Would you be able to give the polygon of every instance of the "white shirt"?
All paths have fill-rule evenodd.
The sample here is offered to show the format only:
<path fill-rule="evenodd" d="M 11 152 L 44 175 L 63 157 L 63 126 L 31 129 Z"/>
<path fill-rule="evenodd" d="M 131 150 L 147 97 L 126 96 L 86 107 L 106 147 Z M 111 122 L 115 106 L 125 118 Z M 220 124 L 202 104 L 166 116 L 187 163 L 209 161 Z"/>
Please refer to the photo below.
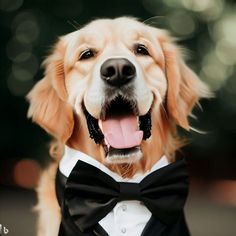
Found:
<path fill-rule="evenodd" d="M 126 236 L 124 235 L 133 236 L 140 236 L 146 224 L 150 218 L 152 214 L 140 201 L 130 200 L 128 201 L 124 201 L 118 202 L 111 212 L 106 215 L 99 223 L 110 236 Z M 137 183 L 141 182 L 143 178 L 152 172 L 165 166 L 168 165 L 168 159 L 164 156 L 155 164 L 150 171 L 143 174 L 139 173 L 129 179 L 125 179 L 116 173 L 111 171 L 105 166 L 99 162 L 95 159 L 77 150 L 71 148 L 65 145 L 65 151 L 62 160 L 60 161 L 59 168 L 62 174 L 68 177 L 76 164 L 78 160 L 83 161 L 98 168 L 113 178 L 116 182 L 130 182 Z"/>

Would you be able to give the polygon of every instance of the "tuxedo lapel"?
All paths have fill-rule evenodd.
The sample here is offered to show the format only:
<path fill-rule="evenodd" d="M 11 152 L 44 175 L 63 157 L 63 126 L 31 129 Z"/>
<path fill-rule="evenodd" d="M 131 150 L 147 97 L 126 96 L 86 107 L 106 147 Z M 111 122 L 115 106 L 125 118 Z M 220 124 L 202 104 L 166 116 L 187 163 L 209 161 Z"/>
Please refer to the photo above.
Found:
<path fill-rule="evenodd" d="M 153 216 L 151 218 L 147 224 L 146 225 L 141 235 L 142 236 L 190 236 L 190 235 L 185 219 L 184 213 L 183 213 L 177 222 L 171 226 L 168 226 L 162 223 L 157 219 Z"/>

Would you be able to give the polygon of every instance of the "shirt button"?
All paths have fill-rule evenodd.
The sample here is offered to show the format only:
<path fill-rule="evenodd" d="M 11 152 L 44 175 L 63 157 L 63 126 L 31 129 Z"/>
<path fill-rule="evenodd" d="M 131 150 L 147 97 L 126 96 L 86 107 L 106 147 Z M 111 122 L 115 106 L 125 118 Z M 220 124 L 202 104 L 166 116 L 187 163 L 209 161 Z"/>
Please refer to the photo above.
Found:
<path fill-rule="evenodd" d="M 121 231 L 123 234 L 126 233 L 126 228 L 122 228 Z"/>
<path fill-rule="evenodd" d="M 125 205 L 122 205 L 122 210 L 125 211 L 127 210 L 127 205 L 123 204 Z"/>

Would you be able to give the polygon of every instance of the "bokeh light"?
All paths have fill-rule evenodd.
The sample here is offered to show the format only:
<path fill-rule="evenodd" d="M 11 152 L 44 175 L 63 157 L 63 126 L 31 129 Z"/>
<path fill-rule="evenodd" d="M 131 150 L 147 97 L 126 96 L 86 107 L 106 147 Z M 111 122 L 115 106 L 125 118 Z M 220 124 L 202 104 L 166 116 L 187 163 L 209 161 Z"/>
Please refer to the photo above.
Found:
<path fill-rule="evenodd" d="M 24 75 L 25 76 L 29 78 L 30 79 L 24 80 L 19 80 L 19 77 L 15 77 L 15 75 L 14 74 L 10 74 L 7 80 L 8 89 L 9 89 L 12 95 L 17 96 L 22 96 L 26 95 L 26 94 L 30 89 L 33 85 L 34 84 L 32 80 L 29 80 L 32 78 L 31 73 L 30 75 L 28 71 L 21 70 L 23 71 L 18 71 L 22 74 L 20 76 Z"/>
<path fill-rule="evenodd" d="M 21 22 L 17 27 L 15 32 L 16 36 L 16 38 L 19 42 L 26 43 L 30 43 L 34 41 L 38 38 L 39 33 L 39 29 L 36 22 L 34 21 L 29 20 L 27 21 Z"/>
<path fill-rule="evenodd" d="M 11 26 L 12 33 L 12 37 L 9 41 L 6 48 L 6 53 L 8 57 L 12 62 L 11 72 L 9 74 L 7 81 L 8 88 L 11 93 L 16 96 L 24 96 L 29 90 L 32 87 L 34 78 L 39 68 L 39 64 L 38 59 L 33 53 L 34 47 L 40 34 L 40 30 L 36 16 L 32 11 L 28 10 L 29 11 L 23 11 L 17 14 L 12 21 Z"/>
<path fill-rule="evenodd" d="M 189 35 L 193 34 L 196 29 L 196 26 L 195 21 L 192 15 L 185 11 L 177 11 L 172 14 L 167 16 L 167 20 L 170 27 L 171 31 L 175 33 L 177 36 L 182 37 L 191 36 Z M 184 24 L 184 28 L 183 26 Z"/>
<path fill-rule="evenodd" d="M 9 59 L 13 61 L 19 62 L 27 60 L 31 55 L 32 51 L 32 45 L 30 44 L 25 44 L 15 39 L 17 38 L 13 38 L 11 39 L 10 39 L 6 47 L 6 53 Z"/>
<path fill-rule="evenodd" d="M 203 59 L 201 63 L 201 68 L 200 77 L 208 83 L 211 87 L 213 91 L 215 91 L 221 88 L 230 75 L 232 71 L 229 67 L 220 61 L 216 54 L 216 52 L 214 49 L 210 51 L 203 57 Z"/>
<path fill-rule="evenodd" d="M 9 12 L 14 11 L 21 7 L 23 3 L 23 0 L 0 0 L 0 9 L 4 11 Z"/>
<path fill-rule="evenodd" d="M 221 14 L 222 11 L 224 7 L 224 0 L 181 0 L 182 3 L 184 7 L 192 11 L 197 12 L 202 20 L 206 20 L 208 21 L 217 19 Z"/>
<path fill-rule="evenodd" d="M 21 160 L 15 164 L 13 171 L 13 181 L 19 186 L 25 188 L 32 189 L 36 188 L 38 184 L 38 180 L 41 172 L 41 168 L 39 164 L 34 160 L 27 159 L 23 159 Z"/>

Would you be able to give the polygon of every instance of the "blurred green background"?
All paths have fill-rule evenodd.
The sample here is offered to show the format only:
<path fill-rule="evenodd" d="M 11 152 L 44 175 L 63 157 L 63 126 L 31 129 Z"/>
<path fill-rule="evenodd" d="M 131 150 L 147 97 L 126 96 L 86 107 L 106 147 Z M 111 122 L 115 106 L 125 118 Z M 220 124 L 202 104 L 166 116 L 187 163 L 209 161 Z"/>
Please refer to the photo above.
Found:
<path fill-rule="evenodd" d="M 9 176 L 12 168 L 18 160 L 25 159 L 36 160 L 43 167 L 49 159 L 48 148 L 50 138 L 43 130 L 26 119 L 28 105 L 25 100 L 25 96 L 35 82 L 42 78 L 43 72 L 40 65 L 58 36 L 66 34 L 96 18 L 113 17 L 126 15 L 136 17 L 150 25 L 170 30 L 173 36 L 178 37 L 178 44 L 188 49 L 188 63 L 200 77 L 204 81 L 208 84 L 215 93 L 215 99 L 201 101 L 202 109 L 196 108 L 194 112 L 198 119 L 189 118 L 194 128 L 204 131 L 205 135 L 194 131 L 189 134 L 180 129 L 181 134 L 188 136 L 191 142 L 180 154 L 189 157 L 192 177 L 202 184 L 211 179 L 236 179 L 236 160 L 235 156 L 236 138 L 236 72 L 235 68 L 236 60 L 236 3 L 232 0 L 119 0 L 115 1 L 101 0 L 97 1 L 83 0 L 0 0 L 0 96 L 1 105 L 0 128 L 0 174 L 0 181 L 3 191 L 2 204 L 6 202 L 7 196 L 12 196 L 15 190 L 5 186 L 14 182 Z M 219 231 L 216 224 L 208 230 L 212 234 L 194 234 L 197 235 L 208 235 L 232 236 L 236 235 L 236 230 L 231 234 L 217 234 Z M 30 203 L 35 204 L 35 195 L 27 192 L 19 193 L 28 197 Z M 200 204 L 198 200 L 194 207 L 199 210 L 199 206 L 209 206 L 209 202 Z M 32 228 L 31 231 L 20 234 L 19 230 L 15 235 L 34 235 Z M 4 214 L 0 211 L 0 224 L 6 213 L 6 208 Z M 11 222 L 12 212 L 7 222 Z M 214 204 L 212 209 L 217 209 Z M 27 210 L 29 205 L 25 204 Z M 219 211 L 224 212 L 220 207 Z M 235 216 L 235 211 L 231 214 Z"/>

